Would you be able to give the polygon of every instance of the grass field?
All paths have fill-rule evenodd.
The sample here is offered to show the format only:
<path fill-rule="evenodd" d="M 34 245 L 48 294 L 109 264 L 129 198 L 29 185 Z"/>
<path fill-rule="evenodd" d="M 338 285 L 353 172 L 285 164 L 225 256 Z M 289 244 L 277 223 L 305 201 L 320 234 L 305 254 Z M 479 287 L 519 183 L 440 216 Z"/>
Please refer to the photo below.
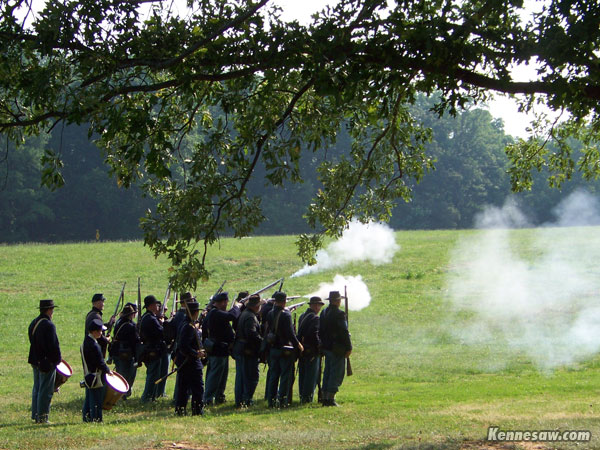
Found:
<path fill-rule="evenodd" d="M 83 323 L 93 292 L 103 292 L 107 298 L 106 317 L 111 315 L 123 281 L 127 281 L 125 301 L 134 301 L 137 295 L 137 277 L 142 276 L 142 295 L 164 296 L 168 261 L 154 258 L 140 242 L 0 246 L 0 304 L 3 312 L 0 329 L 0 449 L 65 448 L 275 448 L 323 448 L 379 449 L 482 448 L 488 427 L 494 425 L 502 429 L 533 430 L 592 430 L 592 442 L 568 445 L 556 443 L 530 444 L 525 448 L 600 448 L 600 404 L 597 400 L 600 381 L 600 358 L 596 357 L 549 372 L 540 372 L 524 354 L 516 354 L 501 346 L 466 344 L 453 334 L 451 327 L 461 327 L 460 315 L 449 322 L 449 305 L 446 296 L 446 278 L 451 268 L 450 255 L 458 240 L 477 232 L 466 231 L 397 232 L 396 236 L 401 248 L 392 263 L 380 266 L 358 263 L 343 268 L 286 280 L 285 290 L 291 295 L 313 292 L 320 282 L 330 282 L 336 273 L 362 276 L 372 295 L 371 305 L 349 317 L 355 350 L 352 356 L 354 376 L 346 378 L 337 399 L 343 407 L 297 406 L 281 411 L 268 410 L 262 401 L 253 409 L 238 412 L 232 407 L 233 360 L 228 385 L 228 404 L 211 408 L 204 417 L 175 417 L 168 398 L 147 406 L 138 402 L 146 370 L 139 370 L 132 399 L 105 413 L 104 424 L 82 424 L 80 413 L 84 392 L 79 386 L 82 370 L 78 350 L 83 338 Z M 294 236 L 225 239 L 211 251 L 210 264 L 214 277 L 195 291 L 198 298 L 208 298 L 225 278 L 227 290 L 257 289 L 278 277 L 290 275 L 302 266 L 294 248 Z M 27 326 L 36 315 L 38 302 L 43 298 L 53 298 L 60 307 L 53 314 L 64 357 L 76 372 L 52 400 L 51 425 L 34 425 L 29 418 L 32 377 L 27 361 Z M 514 243 L 527 253 L 532 230 L 514 231 Z M 520 448 L 520 444 L 504 444 L 484 448 Z M 262 397 L 265 373 L 261 371 L 261 379 L 257 392 Z M 172 393 L 174 378 L 167 383 L 168 393 Z M 505 363 L 494 364 L 501 357 Z"/>

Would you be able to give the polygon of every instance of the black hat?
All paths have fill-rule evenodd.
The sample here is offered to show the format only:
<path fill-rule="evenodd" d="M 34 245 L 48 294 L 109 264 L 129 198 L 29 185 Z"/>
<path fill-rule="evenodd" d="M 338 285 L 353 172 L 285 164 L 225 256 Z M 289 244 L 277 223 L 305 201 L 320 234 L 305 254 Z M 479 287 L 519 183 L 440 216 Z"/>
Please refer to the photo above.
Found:
<path fill-rule="evenodd" d="M 228 292 L 224 291 L 226 292 L 222 292 L 211 299 L 213 303 L 229 300 L 228 293 Z"/>
<path fill-rule="evenodd" d="M 282 302 L 286 301 L 287 297 L 286 293 L 284 292 L 278 291 L 273 294 L 274 301 L 277 302 Z"/>
<path fill-rule="evenodd" d="M 45 300 L 40 300 L 39 307 L 40 310 L 53 308 L 57 307 L 52 299 L 43 299 Z"/>
<path fill-rule="evenodd" d="M 247 291 L 240 291 L 236 299 L 236 301 L 239 301 L 249 296 L 249 292 Z"/>
<path fill-rule="evenodd" d="M 187 303 L 187 307 L 190 313 L 192 313 L 200 310 L 200 306 L 198 302 L 194 301 L 190 301 L 188 302 Z"/>
<path fill-rule="evenodd" d="M 184 302 L 195 301 L 195 299 L 190 292 L 185 292 L 180 295 L 180 302 L 182 303 Z"/>
<path fill-rule="evenodd" d="M 308 303 L 309 305 L 314 304 L 319 304 L 323 305 L 324 303 L 321 298 L 317 296 L 312 296 L 314 297 L 311 297 Z"/>
<path fill-rule="evenodd" d="M 329 296 L 326 300 L 332 301 L 333 300 L 340 300 L 342 297 L 339 291 L 330 291 Z"/>
<path fill-rule="evenodd" d="M 93 295 L 92 299 L 92 303 L 96 302 L 97 301 L 105 301 L 106 299 L 102 293 L 97 293 Z"/>
<path fill-rule="evenodd" d="M 160 301 L 156 299 L 156 297 L 152 295 L 149 295 L 144 298 L 144 304 L 145 308 L 147 308 L 151 305 L 158 303 L 160 304 Z"/>
<path fill-rule="evenodd" d="M 263 303 L 263 301 L 261 301 L 260 297 L 258 294 L 254 294 L 249 297 L 246 303 L 247 308 L 248 307 L 252 307 L 257 306 Z"/>
<path fill-rule="evenodd" d="M 106 329 L 106 328 L 100 319 L 93 319 L 88 326 L 88 330 L 89 332 L 93 331 L 102 330 Z"/>
<path fill-rule="evenodd" d="M 134 304 L 130 303 L 127 303 L 123 308 L 121 312 L 121 316 L 127 316 L 136 312 L 137 312 L 137 308 Z"/>

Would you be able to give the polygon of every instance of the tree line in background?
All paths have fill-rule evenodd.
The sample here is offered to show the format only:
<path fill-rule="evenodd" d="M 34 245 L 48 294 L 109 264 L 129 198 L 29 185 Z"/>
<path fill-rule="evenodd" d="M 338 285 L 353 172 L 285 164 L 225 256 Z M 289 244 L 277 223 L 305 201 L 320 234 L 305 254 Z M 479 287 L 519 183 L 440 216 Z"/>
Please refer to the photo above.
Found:
<path fill-rule="evenodd" d="M 97 229 L 101 240 L 141 239 L 143 234 L 139 226 L 140 218 L 157 205 L 156 201 L 146 196 L 135 186 L 121 189 L 110 175 L 102 153 L 88 138 L 85 127 L 67 126 L 53 130 L 51 134 L 31 138 L 17 151 L 6 151 L 0 171 L 0 242 L 32 242 L 90 241 L 95 239 Z M 474 108 L 460 112 L 455 116 L 446 115 L 441 118 L 431 110 L 435 103 L 435 98 L 420 96 L 411 111 L 431 129 L 431 141 L 427 145 L 427 153 L 436 160 L 434 169 L 418 184 L 413 185 L 413 199 L 408 203 L 401 202 L 394 209 L 390 225 L 396 229 L 427 229 L 468 228 L 473 225 L 474 216 L 487 205 L 501 205 L 510 193 L 509 163 L 504 148 L 514 139 L 505 134 L 501 122 L 484 109 Z M 308 226 L 302 218 L 312 198 L 320 187 L 316 169 L 323 158 L 334 161 L 348 153 L 351 143 L 348 133 L 342 128 L 335 145 L 318 157 L 310 152 L 301 152 L 300 163 L 303 182 L 276 187 L 264 182 L 267 170 L 262 166 L 256 167 L 256 176 L 249 185 L 249 195 L 261 197 L 265 220 L 255 232 L 261 234 L 292 234 L 309 232 Z M 539 224 L 552 220 L 552 209 L 562 198 L 582 186 L 592 193 L 598 192 L 599 183 L 585 181 L 577 174 L 559 190 L 550 188 L 547 181 L 548 173 L 534 171 L 534 185 L 531 191 L 514 194 L 525 211 Z M 62 156 L 65 186 L 53 192 L 39 185 L 43 170 L 41 160 L 47 147 Z"/>

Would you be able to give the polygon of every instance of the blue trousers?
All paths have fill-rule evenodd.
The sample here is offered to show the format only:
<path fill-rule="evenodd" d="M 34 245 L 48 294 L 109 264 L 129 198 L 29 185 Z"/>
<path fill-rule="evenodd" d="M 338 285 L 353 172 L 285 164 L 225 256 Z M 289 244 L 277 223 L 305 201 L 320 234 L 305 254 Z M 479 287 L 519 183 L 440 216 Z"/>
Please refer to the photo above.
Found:
<path fill-rule="evenodd" d="M 313 402 L 314 392 L 317 384 L 320 365 L 320 359 L 318 355 L 313 355 L 311 358 L 303 357 L 299 359 L 298 367 L 299 381 L 298 380 L 300 400 L 307 402 Z"/>
<path fill-rule="evenodd" d="M 269 397 L 267 399 L 270 405 L 272 405 L 276 396 L 282 406 L 288 404 L 292 401 L 288 397 L 293 377 L 293 370 L 295 359 L 295 355 L 284 356 L 282 350 L 283 349 L 271 348 L 269 354 L 269 364 L 271 371 L 270 379 L 268 379 L 268 385 L 267 389 Z"/>
<path fill-rule="evenodd" d="M 208 365 L 206 373 L 206 377 L 204 397 L 204 403 L 212 403 L 215 399 L 219 401 L 225 399 L 225 390 L 227 381 L 229 357 L 227 356 L 208 356 Z"/>
<path fill-rule="evenodd" d="M 171 358 L 169 353 L 165 352 L 161 357 L 161 362 L 159 378 L 163 377 L 168 374 L 169 370 L 169 366 Z M 166 378 L 157 385 L 156 398 L 160 397 L 166 394 L 165 393 L 167 379 Z"/>
<path fill-rule="evenodd" d="M 343 381 L 345 373 L 345 360 L 344 356 L 339 356 L 328 350 L 324 350 L 325 357 L 325 361 L 323 375 L 323 382 L 322 386 L 323 392 L 333 393 L 334 394 L 338 392 L 339 388 Z"/>
<path fill-rule="evenodd" d="M 235 401 L 236 405 L 245 404 L 247 405 L 251 403 L 259 380 L 259 361 L 258 357 L 254 357 L 243 354 L 244 355 L 236 355 L 235 359 L 236 363 L 235 394 Z"/>
<path fill-rule="evenodd" d="M 115 371 L 117 372 L 125 378 L 129 386 L 129 391 L 123 396 L 126 398 L 130 396 L 132 387 L 136 378 L 137 368 L 134 364 L 134 359 L 132 358 L 128 360 L 116 357 L 114 358 L 115 366 Z"/>
<path fill-rule="evenodd" d="M 54 390 L 56 370 L 45 373 L 39 370 L 40 369 L 32 365 L 33 371 L 33 382 L 32 397 L 31 418 L 36 421 L 46 420 L 50 410 L 50 405 Z"/>
<path fill-rule="evenodd" d="M 106 386 L 92 389 L 85 387 L 85 397 L 82 412 L 84 422 L 102 422 L 103 418 L 102 409 L 103 400 L 104 400 Z"/>
<path fill-rule="evenodd" d="M 142 402 L 154 401 L 159 395 L 159 388 L 161 384 L 157 385 L 155 383 L 162 375 L 160 374 L 166 374 L 168 370 L 168 357 L 166 358 L 162 356 L 153 361 L 146 363 L 147 369 L 145 387 L 141 399 Z"/>

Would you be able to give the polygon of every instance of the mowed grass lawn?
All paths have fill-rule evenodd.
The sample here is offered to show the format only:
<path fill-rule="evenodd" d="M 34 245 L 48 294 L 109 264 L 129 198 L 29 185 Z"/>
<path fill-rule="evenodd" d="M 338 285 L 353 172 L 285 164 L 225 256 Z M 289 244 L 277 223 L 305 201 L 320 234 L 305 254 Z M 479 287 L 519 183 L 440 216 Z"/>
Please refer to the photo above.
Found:
<path fill-rule="evenodd" d="M 80 416 L 84 392 L 78 385 L 83 373 L 78 349 L 84 336 L 83 324 L 93 293 L 102 291 L 107 298 L 105 316 L 112 314 L 122 283 L 127 281 L 125 301 L 136 301 L 138 276 L 142 277 L 142 296 L 152 293 L 162 299 L 167 283 L 168 261 L 154 258 L 140 242 L 0 246 L 0 448 L 132 448 L 223 448 L 338 448 L 371 449 L 404 448 L 477 448 L 484 445 L 488 426 L 521 430 L 592 430 L 592 442 L 579 444 L 578 448 L 600 448 L 600 358 L 594 357 L 575 366 L 541 374 L 525 355 L 511 355 L 508 364 L 494 364 L 497 359 L 507 357 L 508 351 L 500 346 L 462 344 L 448 327 L 460 327 L 460 321 L 449 322 L 450 309 L 446 294 L 446 276 L 450 269 L 450 255 L 458 239 L 472 231 L 397 232 L 396 237 L 401 249 L 390 264 L 376 266 L 359 262 L 339 269 L 286 280 L 284 290 L 294 296 L 315 291 L 320 282 L 331 282 L 335 274 L 362 276 L 373 297 L 370 306 L 350 316 L 350 326 L 355 349 L 352 355 L 354 375 L 346 379 L 337 398 L 342 407 L 299 406 L 296 397 L 294 406 L 285 410 L 269 410 L 261 400 L 255 408 L 238 412 L 232 407 L 234 368 L 231 360 L 227 404 L 209 409 L 204 417 L 175 417 L 168 398 L 147 406 L 139 403 L 146 369 L 139 370 L 132 399 L 105 413 L 104 424 L 83 424 Z M 241 289 L 255 290 L 283 275 L 287 277 L 302 266 L 294 246 L 294 236 L 223 239 L 218 247 L 212 248 L 209 259 L 214 278 L 198 287 L 196 295 L 202 302 L 226 279 L 226 290 L 236 293 Z M 34 425 L 29 418 L 32 373 L 27 361 L 28 346 L 27 329 L 41 298 L 53 298 L 58 305 L 54 318 L 64 358 L 74 367 L 74 375 L 53 398 L 50 425 Z M 516 242 L 526 244 L 533 231 L 514 231 Z M 262 369 L 257 395 L 262 400 L 265 373 Z M 547 448 L 566 448 L 566 444 L 546 443 Z M 166 385 L 172 395 L 174 377 Z"/>

